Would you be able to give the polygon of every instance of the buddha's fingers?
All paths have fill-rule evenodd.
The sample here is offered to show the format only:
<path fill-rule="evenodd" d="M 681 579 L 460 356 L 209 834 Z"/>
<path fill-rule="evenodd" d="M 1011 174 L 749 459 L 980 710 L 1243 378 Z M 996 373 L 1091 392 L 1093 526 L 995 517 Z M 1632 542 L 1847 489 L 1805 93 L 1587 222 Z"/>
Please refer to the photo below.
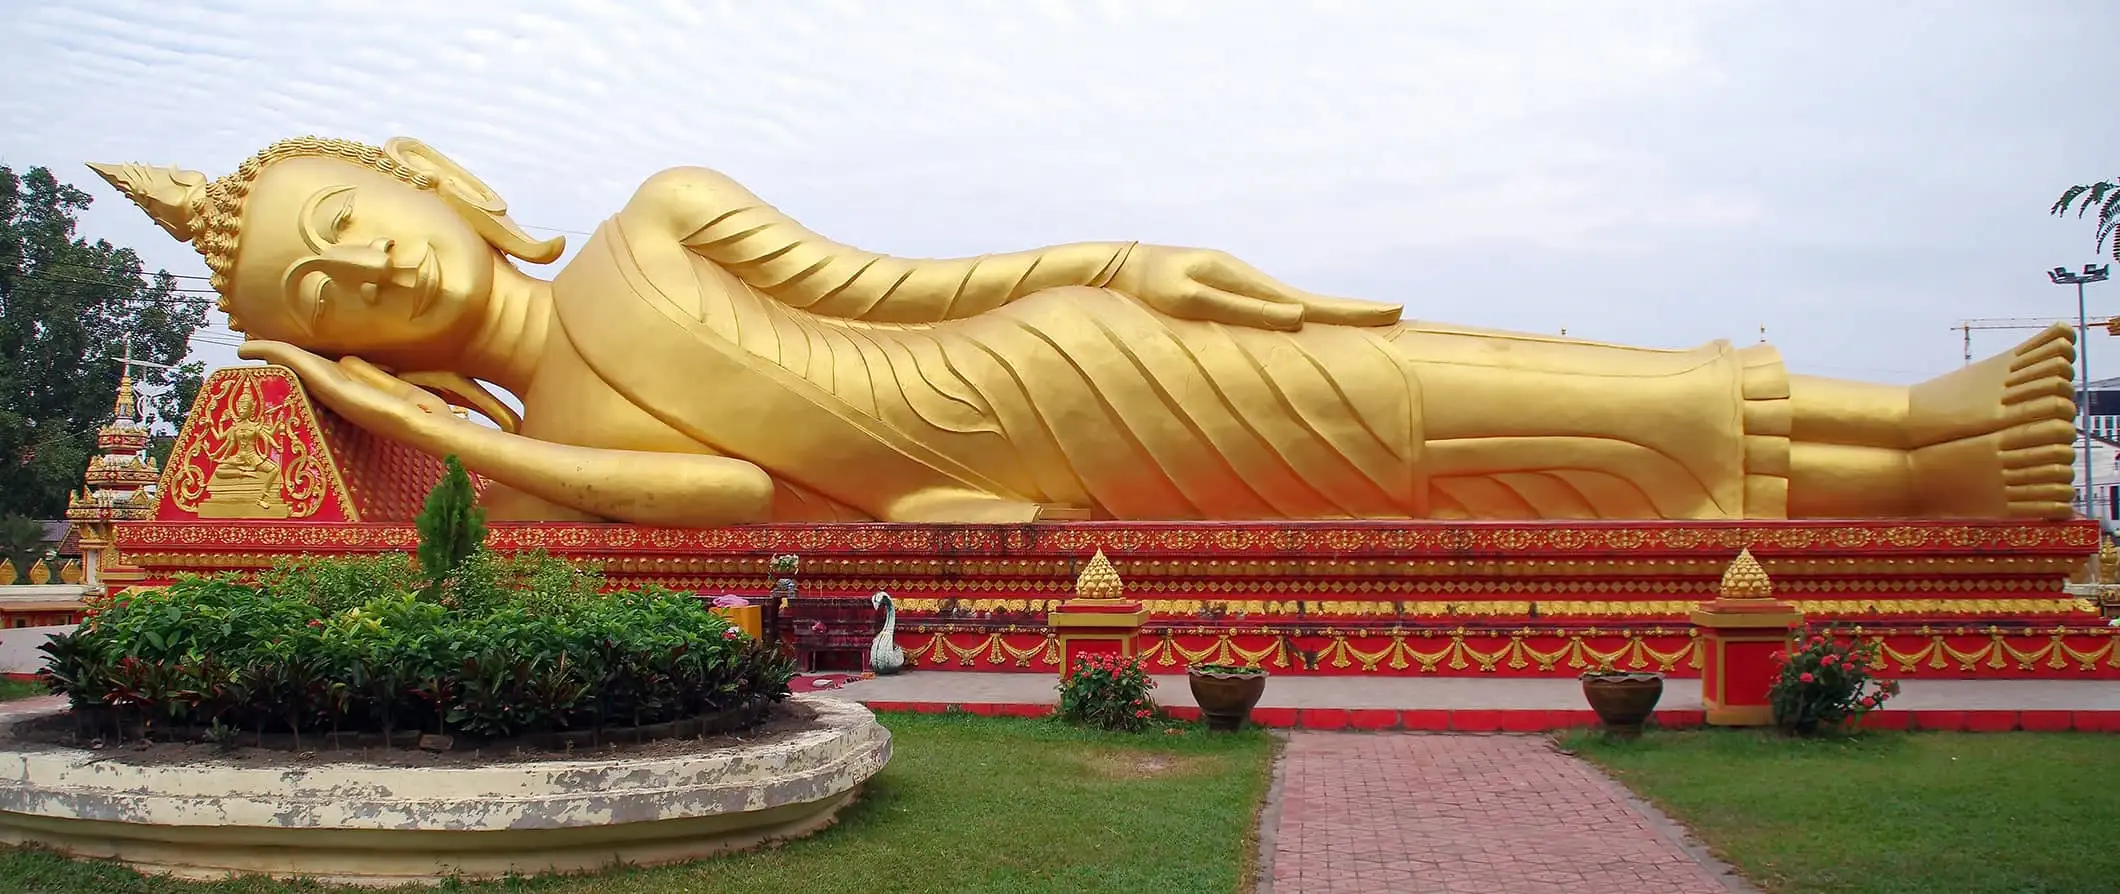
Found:
<path fill-rule="evenodd" d="M 258 360 L 292 370 L 305 382 L 349 379 L 347 371 L 338 364 L 313 353 L 284 342 L 254 339 L 245 341 L 238 349 L 238 356 L 244 359 Z"/>
<path fill-rule="evenodd" d="M 1266 302 L 1293 304 L 1302 304 L 1303 294 L 1237 258 L 1218 252 L 1201 255 L 1199 260 L 1189 266 L 1188 273 L 1195 282 L 1220 290 Z"/>
<path fill-rule="evenodd" d="M 1297 305 L 1303 308 L 1297 320 L 1343 325 L 1372 326 L 1388 325 L 1401 319 L 1404 310 L 1401 305 L 1318 295 L 1294 288 L 1233 257 L 1215 253 L 1208 262 L 1189 271 L 1196 282 L 1240 296 L 1270 303 Z"/>
<path fill-rule="evenodd" d="M 1391 325 L 1400 321 L 1404 310 L 1401 305 L 1355 299 L 1311 295 L 1302 300 L 1306 310 L 1304 319 L 1315 322 L 1367 327 Z"/>
<path fill-rule="evenodd" d="M 449 413 L 448 403 L 431 392 L 404 380 L 357 356 L 347 356 L 338 362 L 353 377 L 376 389 L 403 399 L 431 414 Z"/>
<path fill-rule="evenodd" d="M 1300 329 L 1304 321 L 1304 310 L 1300 305 L 1275 302 L 1204 286 L 1200 286 L 1176 302 L 1176 316 L 1248 328 L 1282 331 L 1294 331 Z"/>

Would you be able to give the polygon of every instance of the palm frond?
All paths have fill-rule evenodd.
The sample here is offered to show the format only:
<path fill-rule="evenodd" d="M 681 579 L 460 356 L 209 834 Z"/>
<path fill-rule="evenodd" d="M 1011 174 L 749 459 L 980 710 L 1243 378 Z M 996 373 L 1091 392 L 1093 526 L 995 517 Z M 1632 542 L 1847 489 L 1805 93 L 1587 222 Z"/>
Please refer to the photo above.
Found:
<path fill-rule="evenodd" d="M 2073 205 L 2076 199 L 2092 187 L 2085 185 L 2075 185 L 2064 191 L 2054 204 L 2050 208 L 2050 214 L 2057 216 L 2064 215 Z"/>
<path fill-rule="evenodd" d="M 2107 180 L 2090 184 L 2076 185 L 2066 189 L 2050 208 L 2050 213 L 2059 216 L 2067 213 L 2074 206 L 2079 216 L 2094 208 L 2110 206 L 2112 199 L 2120 199 L 2120 181 Z M 2080 198 L 2084 199 L 2079 206 L 2076 201 Z"/>

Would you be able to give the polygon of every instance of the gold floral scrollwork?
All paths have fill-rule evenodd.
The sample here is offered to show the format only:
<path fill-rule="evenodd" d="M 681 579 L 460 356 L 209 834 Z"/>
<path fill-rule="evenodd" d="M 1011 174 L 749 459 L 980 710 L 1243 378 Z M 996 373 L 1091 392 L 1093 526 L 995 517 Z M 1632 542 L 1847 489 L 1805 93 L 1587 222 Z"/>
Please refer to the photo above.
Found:
<path fill-rule="evenodd" d="M 179 447 L 168 485 L 174 504 L 188 512 L 211 518 L 306 518 L 318 512 L 330 490 L 332 476 L 304 432 L 299 401 L 291 396 L 272 404 L 265 396 L 262 375 L 218 375 L 200 404 L 207 409 L 204 427 Z"/>

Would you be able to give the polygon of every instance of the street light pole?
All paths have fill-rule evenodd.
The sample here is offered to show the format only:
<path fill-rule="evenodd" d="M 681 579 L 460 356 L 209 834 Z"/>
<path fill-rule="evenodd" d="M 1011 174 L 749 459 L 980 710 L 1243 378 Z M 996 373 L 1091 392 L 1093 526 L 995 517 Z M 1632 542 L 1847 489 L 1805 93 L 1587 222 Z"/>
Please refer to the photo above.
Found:
<path fill-rule="evenodd" d="M 2092 510 L 2094 505 L 2092 447 L 2090 432 L 2091 405 L 2090 378 L 2088 359 L 2087 306 L 2084 288 L 2087 284 L 2107 280 L 2110 267 L 2085 264 L 2079 274 L 2059 266 L 2047 272 L 2053 284 L 2074 285 L 2078 293 L 2079 314 L 2078 331 L 2078 356 L 2079 393 L 2078 422 L 2083 452 L 2082 461 L 2083 483 L 2083 512 L 2086 517 L 2096 518 Z"/>

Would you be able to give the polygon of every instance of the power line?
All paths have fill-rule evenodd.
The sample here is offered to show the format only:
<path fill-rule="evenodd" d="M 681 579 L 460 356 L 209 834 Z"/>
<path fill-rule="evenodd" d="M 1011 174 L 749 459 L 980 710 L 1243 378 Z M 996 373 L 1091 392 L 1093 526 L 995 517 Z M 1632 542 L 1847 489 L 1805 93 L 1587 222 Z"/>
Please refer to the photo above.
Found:
<path fill-rule="evenodd" d="M 114 288 L 153 288 L 137 282 L 107 281 L 91 280 L 53 274 L 41 274 L 38 278 L 49 281 Z M 186 295 L 218 295 L 217 291 L 210 289 L 175 288 L 168 290 L 171 294 Z M 18 270 L 18 274 L 27 275 Z"/>
<path fill-rule="evenodd" d="M 172 278 L 210 281 L 211 277 L 204 275 L 169 273 L 165 270 L 159 270 L 152 273 L 144 272 L 135 275 L 146 277 L 166 275 Z M 86 265 L 61 263 L 52 263 L 44 266 L 95 273 L 108 273 L 111 271 Z"/>

